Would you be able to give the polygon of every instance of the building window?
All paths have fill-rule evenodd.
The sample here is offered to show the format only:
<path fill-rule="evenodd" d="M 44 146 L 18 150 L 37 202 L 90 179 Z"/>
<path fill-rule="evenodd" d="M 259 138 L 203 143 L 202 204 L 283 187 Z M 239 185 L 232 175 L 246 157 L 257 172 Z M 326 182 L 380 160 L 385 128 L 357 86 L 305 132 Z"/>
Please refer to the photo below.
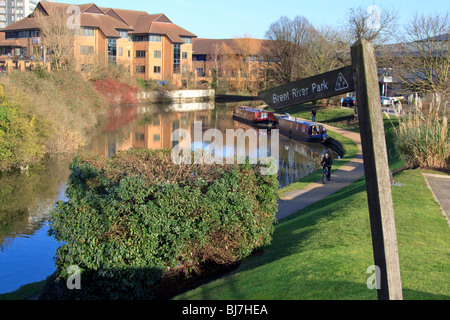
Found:
<path fill-rule="evenodd" d="M 161 73 L 161 67 L 159 66 L 154 66 L 154 73 Z"/>
<path fill-rule="evenodd" d="M 202 68 L 196 68 L 195 71 L 196 69 L 197 76 L 203 77 L 204 75 L 205 77 L 204 69 Z"/>
<path fill-rule="evenodd" d="M 123 49 L 121 46 L 118 51 L 118 54 L 121 58 L 123 55 Z"/>
<path fill-rule="evenodd" d="M 117 60 L 117 40 L 114 38 L 108 38 L 108 62 L 111 63 L 115 63 Z"/>
<path fill-rule="evenodd" d="M 154 53 L 154 58 L 161 58 L 161 51 L 159 50 L 155 50 Z"/>
<path fill-rule="evenodd" d="M 135 133 L 135 140 L 138 141 L 145 141 L 145 134 L 139 133 Z"/>
<path fill-rule="evenodd" d="M 92 46 L 81 46 L 80 49 L 80 54 L 83 55 L 90 55 L 94 53 L 94 47 Z"/>
<path fill-rule="evenodd" d="M 157 35 L 151 34 L 148 36 L 148 41 L 153 42 L 161 42 L 161 35 Z"/>
<path fill-rule="evenodd" d="M 156 142 L 160 141 L 161 139 L 160 135 L 158 134 L 154 134 L 153 137 L 153 141 Z"/>
<path fill-rule="evenodd" d="M 174 44 L 174 52 L 173 69 L 173 73 L 180 73 L 180 53 L 181 55 L 180 48 L 180 44 Z"/>
<path fill-rule="evenodd" d="M 133 42 L 147 42 L 148 40 L 148 36 L 133 36 L 132 38 Z"/>
<path fill-rule="evenodd" d="M 193 61 L 207 61 L 207 59 L 206 55 L 193 55 Z"/>
<path fill-rule="evenodd" d="M 187 59 L 188 57 L 188 53 L 186 52 L 182 52 L 182 59 Z"/>
<path fill-rule="evenodd" d="M 5 35 L 5 39 L 11 39 L 24 38 L 39 37 L 39 31 L 37 30 L 29 30 L 25 31 L 14 31 L 6 32 Z"/>
<path fill-rule="evenodd" d="M 120 30 L 116 31 L 118 32 L 121 38 L 126 38 L 130 37 L 128 35 L 128 31 L 124 30 Z"/>
<path fill-rule="evenodd" d="M 86 27 L 80 27 L 82 28 L 78 28 L 74 29 L 74 35 L 79 36 L 94 36 L 94 28 Z"/>
<path fill-rule="evenodd" d="M 145 66 L 141 66 L 140 65 L 136 66 L 136 73 L 140 74 L 144 74 L 145 72 Z"/>
<path fill-rule="evenodd" d="M 137 50 L 136 53 L 136 58 L 145 58 L 145 55 L 146 51 L 144 50 Z"/>
<path fill-rule="evenodd" d="M 181 38 L 184 42 L 186 44 L 192 44 L 192 38 L 190 37 L 181 37 Z"/>
<path fill-rule="evenodd" d="M 150 34 L 148 35 L 136 35 L 132 37 L 132 41 L 135 42 L 161 42 L 161 35 Z"/>

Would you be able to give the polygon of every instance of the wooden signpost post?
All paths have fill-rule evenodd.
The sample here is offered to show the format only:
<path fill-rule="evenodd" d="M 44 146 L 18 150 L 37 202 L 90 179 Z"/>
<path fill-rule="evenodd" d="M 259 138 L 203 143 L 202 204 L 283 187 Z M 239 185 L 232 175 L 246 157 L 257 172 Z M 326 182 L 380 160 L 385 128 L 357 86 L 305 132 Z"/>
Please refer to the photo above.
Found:
<path fill-rule="evenodd" d="M 372 44 L 364 40 L 360 40 L 351 47 L 352 66 L 346 67 L 333 71 L 260 92 L 259 97 L 275 110 L 311 101 L 356 91 L 356 96 L 364 164 L 372 238 L 374 261 L 380 273 L 377 277 L 380 281 L 377 285 L 378 300 L 403 300 L 394 214 L 389 174 L 389 170 L 383 122 L 380 101 L 380 96 L 374 48 Z"/>

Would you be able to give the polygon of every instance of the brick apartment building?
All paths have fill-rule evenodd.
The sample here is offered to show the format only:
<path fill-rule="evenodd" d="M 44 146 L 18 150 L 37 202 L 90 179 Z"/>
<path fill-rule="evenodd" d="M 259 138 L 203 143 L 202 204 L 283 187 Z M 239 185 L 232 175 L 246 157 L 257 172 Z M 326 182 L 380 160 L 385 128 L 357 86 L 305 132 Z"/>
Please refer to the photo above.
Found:
<path fill-rule="evenodd" d="M 255 90 L 264 88 L 270 80 L 270 65 L 271 61 L 268 57 L 267 50 L 268 40 L 249 38 L 221 39 L 211 39 L 197 38 L 193 40 L 193 69 L 198 81 L 213 82 L 214 78 L 218 78 L 219 82 L 226 83 L 230 89 L 247 89 L 251 88 Z"/>
<path fill-rule="evenodd" d="M 131 74 L 143 79 L 152 79 L 160 81 L 170 81 L 176 84 L 180 84 L 183 73 L 192 70 L 192 41 L 196 35 L 176 25 L 165 14 L 151 14 L 141 11 L 99 7 L 94 3 L 77 6 L 80 12 L 80 27 L 74 30 L 73 45 L 73 54 L 78 68 L 82 71 L 87 71 L 96 63 L 117 63 L 126 66 Z M 51 59 L 51 52 L 46 52 L 42 45 L 46 41 L 40 37 L 40 29 L 34 14 L 39 13 L 52 20 L 52 15 L 67 14 L 70 4 L 40 1 L 31 15 L 0 30 L 0 67 L 7 70 L 14 68 L 24 70 L 28 68 L 32 69 L 35 65 Z M 46 63 L 47 69 L 51 63 Z"/>

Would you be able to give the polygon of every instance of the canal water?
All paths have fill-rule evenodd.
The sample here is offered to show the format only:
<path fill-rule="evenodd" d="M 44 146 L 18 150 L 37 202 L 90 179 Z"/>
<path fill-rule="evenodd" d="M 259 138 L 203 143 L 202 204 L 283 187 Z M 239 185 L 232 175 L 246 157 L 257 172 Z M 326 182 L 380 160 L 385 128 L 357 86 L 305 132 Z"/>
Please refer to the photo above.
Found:
<path fill-rule="evenodd" d="M 41 165 L 28 174 L 0 176 L 0 294 L 14 291 L 23 285 L 43 280 L 55 271 L 54 258 L 56 250 L 60 245 L 54 238 L 48 236 L 49 224 L 49 214 L 59 200 L 67 200 L 65 193 L 67 179 L 70 174 L 68 167 L 74 155 L 65 155 L 46 159 Z M 201 122 L 203 132 L 212 128 L 220 129 L 224 137 L 227 129 L 242 129 L 246 131 L 253 127 L 234 120 L 232 116 L 233 104 L 192 103 L 175 105 L 142 105 L 110 108 L 105 115 L 100 117 L 98 125 L 89 132 L 89 144 L 77 153 L 104 156 L 111 156 L 118 152 L 134 148 L 156 149 L 173 147 L 172 132 L 177 129 L 186 129 L 193 133 L 194 122 Z M 279 165 L 278 178 L 281 188 L 309 174 L 318 168 L 324 147 L 319 144 L 302 143 L 291 140 L 280 134 L 279 139 Z M 268 144 L 269 150 L 271 145 L 271 133 L 268 129 Z M 261 131 L 254 128 L 256 135 Z"/>

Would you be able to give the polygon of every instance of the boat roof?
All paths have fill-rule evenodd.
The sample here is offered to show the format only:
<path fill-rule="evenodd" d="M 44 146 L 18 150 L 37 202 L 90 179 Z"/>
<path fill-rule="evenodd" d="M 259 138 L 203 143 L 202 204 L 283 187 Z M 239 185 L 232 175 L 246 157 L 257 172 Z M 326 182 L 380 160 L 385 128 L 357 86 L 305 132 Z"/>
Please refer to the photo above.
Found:
<path fill-rule="evenodd" d="M 296 117 L 290 117 L 282 116 L 278 118 L 297 123 L 299 123 L 307 125 L 312 125 L 323 126 L 323 124 L 309 121 L 295 118 Z"/>
<path fill-rule="evenodd" d="M 237 108 L 241 109 L 251 112 L 260 112 L 265 110 L 256 109 L 245 106 L 241 106 Z"/>

